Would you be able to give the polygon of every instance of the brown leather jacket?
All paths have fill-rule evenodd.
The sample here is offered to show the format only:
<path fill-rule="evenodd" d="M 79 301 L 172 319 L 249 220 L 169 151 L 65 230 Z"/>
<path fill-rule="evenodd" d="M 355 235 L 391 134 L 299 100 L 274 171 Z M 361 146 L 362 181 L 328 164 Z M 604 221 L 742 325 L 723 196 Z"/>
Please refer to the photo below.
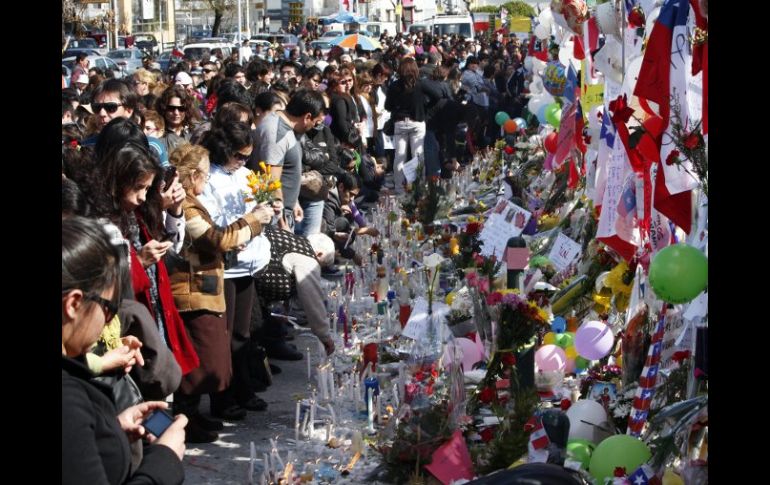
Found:
<path fill-rule="evenodd" d="M 221 229 L 213 222 L 207 210 L 195 196 L 188 194 L 182 205 L 186 222 L 184 246 L 179 256 L 172 262 L 167 262 L 173 295 L 179 312 L 206 310 L 217 313 L 225 313 L 225 302 L 223 289 L 224 269 L 223 253 L 245 244 L 261 233 L 262 226 L 254 214 L 250 212 L 226 227 Z"/>

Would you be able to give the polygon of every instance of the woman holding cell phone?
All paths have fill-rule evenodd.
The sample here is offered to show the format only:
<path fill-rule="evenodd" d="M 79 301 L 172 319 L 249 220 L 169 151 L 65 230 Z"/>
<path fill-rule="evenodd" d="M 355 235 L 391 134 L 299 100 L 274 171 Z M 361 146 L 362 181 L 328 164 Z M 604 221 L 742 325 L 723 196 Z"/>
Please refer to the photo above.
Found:
<path fill-rule="evenodd" d="M 107 483 L 112 484 L 141 483 L 178 484 L 184 481 L 183 460 L 186 417 L 179 414 L 160 437 L 149 434 L 142 424 L 153 412 L 167 408 L 166 402 L 146 402 L 130 407 L 118 415 L 112 401 L 112 392 L 109 386 L 96 382 L 85 361 L 85 354 L 95 343 L 106 323 L 112 319 L 117 309 L 120 293 L 118 261 L 121 255 L 97 221 L 74 216 L 62 220 L 62 484 Z M 129 442 L 145 437 L 154 445 L 146 448 L 142 462 L 132 474 Z"/>

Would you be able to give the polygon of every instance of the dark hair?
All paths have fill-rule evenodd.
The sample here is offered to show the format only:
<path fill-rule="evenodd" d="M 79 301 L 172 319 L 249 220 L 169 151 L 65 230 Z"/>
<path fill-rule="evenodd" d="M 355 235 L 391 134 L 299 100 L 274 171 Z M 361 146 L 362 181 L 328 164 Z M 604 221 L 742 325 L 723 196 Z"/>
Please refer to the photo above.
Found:
<path fill-rule="evenodd" d="M 447 78 L 450 71 L 446 66 L 441 66 L 439 65 L 434 68 L 431 78 L 433 80 L 442 81 Z"/>
<path fill-rule="evenodd" d="M 76 63 L 78 63 L 85 59 L 87 59 L 88 56 L 89 55 L 84 52 L 81 52 L 76 55 Z"/>
<path fill-rule="evenodd" d="M 314 65 L 309 67 L 305 69 L 302 75 L 304 79 L 310 79 L 316 76 L 320 77 L 324 77 L 322 72 L 318 67 Z"/>
<path fill-rule="evenodd" d="M 217 107 L 222 106 L 224 103 L 233 102 L 239 103 L 246 106 L 251 106 L 252 102 L 252 97 L 246 88 L 232 78 L 228 77 L 221 80 L 215 88 L 213 84 L 210 89 L 216 89 L 217 103 Z"/>
<path fill-rule="evenodd" d="M 204 134 L 201 145 L 210 151 L 210 163 L 222 166 L 226 165 L 229 159 L 234 153 L 247 146 L 251 146 L 253 144 L 250 132 L 250 127 L 244 123 L 237 121 L 214 127 Z"/>
<path fill-rule="evenodd" d="M 234 78 L 240 71 L 245 73 L 245 69 L 239 64 L 234 62 L 230 62 L 225 67 L 224 74 L 226 78 Z"/>
<path fill-rule="evenodd" d="M 263 111 L 267 111 L 272 110 L 273 106 L 277 104 L 281 104 L 283 102 L 278 95 L 273 92 L 269 91 L 264 92 L 260 93 L 255 97 L 254 105 L 255 109 L 258 108 Z"/>
<path fill-rule="evenodd" d="M 347 167 L 351 162 L 355 162 L 358 158 L 357 152 L 353 149 L 349 148 L 340 148 L 340 164 L 343 169 L 347 169 Z"/>
<path fill-rule="evenodd" d="M 415 60 L 411 58 L 402 59 L 398 69 L 398 73 L 399 81 L 403 84 L 406 91 L 410 91 L 413 90 L 417 82 L 419 75 L 419 71 Z"/>
<path fill-rule="evenodd" d="M 376 78 L 379 75 L 385 75 L 386 77 L 390 77 L 393 71 L 386 63 L 380 62 L 373 67 L 371 71 L 371 75 Z"/>
<path fill-rule="evenodd" d="M 75 110 L 70 102 L 68 101 L 63 100 L 62 103 L 62 118 L 64 117 L 66 113 L 70 113 L 74 118 L 75 112 Z"/>
<path fill-rule="evenodd" d="M 135 92 L 128 84 L 127 82 L 121 79 L 107 79 L 99 84 L 94 91 L 91 99 L 96 100 L 102 93 L 117 93 L 121 102 L 125 108 L 131 109 L 132 111 L 136 109 L 139 96 Z"/>
<path fill-rule="evenodd" d="M 72 216 L 76 215 L 88 217 L 89 207 L 85 195 L 80 189 L 77 183 L 73 180 L 68 178 L 62 180 L 62 215 Z"/>
<path fill-rule="evenodd" d="M 69 87 L 71 88 L 66 88 L 62 90 L 62 101 L 65 101 L 71 103 L 74 101 L 80 102 L 80 97 L 77 92 L 75 88 Z"/>
<path fill-rule="evenodd" d="M 288 60 L 286 61 L 285 61 L 281 64 L 280 69 L 281 70 L 286 67 L 290 67 L 294 69 L 295 73 L 296 74 L 300 73 L 301 69 L 299 68 L 295 62 Z"/>
<path fill-rule="evenodd" d="M 246 113 L 247 119 L 246 123 L 250 126 L 253 122 L 254 115 L 252 111 L 249 107 L 237 102 L 227 102 L 227 103 L 219 105 L 215 116 L 211 126 L 222 126 L 234 122 L 241 121 L 241 116 Z"/>
<path fill-rule="evenodd" d="M 113 301 L 117 301 L 121 293 L 120 289 L 119 268 L 120 254 L 115 246 L 111 244 L 109 237 L 102 227 L 97 221 L 79 216 L 72 216 L 62 220 L 62 293 L 76 289 L 81 290 L 85 293 L 94 293 L 98 294 L 115 285 Z"/>
<path fill-rule="evenodd" d="M 496 69 L 495 65 L 491 64 L 488 64 L 484 69 L 483 73 L 483 77 L 485 78 L 489 78 L 495 75 Z"/>
<path fill-rule="evenodd" d="M 264 61 L 259 59 L 255 59 L 250 61 L 246 68 L 246 78 L 253 83 L 259 80 L 259 76 L 263 76 L 267 74 L 271 71 L 271 67 Z"/>
<path fill-rule="evenodd" d="M 167 88 L 155 102 L 155 109 L 160 115 L 165 117 L 170 100 L 174 97 L 178 97 L 185 109 L 185 116 L 182 123 L 191 128 L 200 120 L 199 110 L 195 106 L 193 102 L 193 98 L 188 94 L 186 89 L 179 85 L 174 85 Z M 167 130 L 170 128 L 167 122 Z"/>
<path fill-rule="evenodd" d="M 353 190 L 359 188 L 358 178 L 352 174 L 348 172 L 341 172 L 336 175 L 337 179 L 337 185 L 343 185 L 345 190 Z"/>
<path fill-rule="evenodd" d="M 313 117 L 319 116 L 325 109 L 325 104 L 324 99 L 321 93 L 307 89 L 300 89 L 294 93 L 285 109 L 286 113 L 292 116 L 303 116 L 308 113 Z"/>
<path fill-rule="evenodd" d="M 150 175 L 154 176 L 153 181 L 147 192 L 146 200 L 138 210 L 151 236 L 157 239 L 160 235 L 163 223 L 162 212 L 162 203 L 160 189 L 163 171 L 155 153 L 148 145 L 146 139 L 143 143 L 132 140 L 112 144 L 106 147 L 106 153 L 96 158 L 97 173 L 96 180 L 88 196 L 96 215 L 110 218 L 121 230 L 125 236 L 129 233 L 129 214 L 123 209 L 122 200 L 126 191 L 134 186 L 140 179 Z M 105 129 L 109 128 L 117 119 L 110 122 Z"/>
<path fill-rule="evenodd" d="M 124 118 L 115 118 L 106 125 L 100 133 L 94 147 L 95 157 L 98 159 L 103 159 L 108 151 L 129 141 L 135 142 L 144 145 L 149 149 L 149 143 L 140 125 L 130 119 Z"/>

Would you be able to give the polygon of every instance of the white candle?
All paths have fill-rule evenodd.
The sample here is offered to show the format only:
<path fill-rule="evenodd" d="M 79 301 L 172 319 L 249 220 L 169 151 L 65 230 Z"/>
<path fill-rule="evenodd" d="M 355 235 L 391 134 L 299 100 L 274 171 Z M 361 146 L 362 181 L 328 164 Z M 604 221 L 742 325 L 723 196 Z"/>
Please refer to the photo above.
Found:
<path fill-rule="evenodd" d="M 393 393 L 393 397 L 394 409 L 398 409 L 399 405 L 399 394 L 398 385 L 395 381 L 392 386 Z"/>
<path fill-rule="evenodd" d="M 306 437 L 310 437 L 310 433 L 308 428 L 309 424 L 310 414 L 309 412 L 304 415 L 304 418 L 302 428 Z"/>
<path fill-rule="evenodd" d="M 373 392 L 373 388 L 366 388 L 367 396 L 367 402 L 368 414 L 367 418 L 368 426 L 368 431 L 373 433 L 374 429 L 374 410 L 373 395 L 372 397 Z"/>
<path fill-rule="evenodd" d="M 381 325 L 378 323 L 376 327 L 377 331 L 377 341 L 380 342 L 381 340 Z"/>
<path fill-rule="evenodd" d="M 295 441 L 299 440 L 298 439 L 298 435 L 300 423 L 299 420 L 300 420 L 301 402 L 298 400 L 296 404 L 295 421 Z"/>
<path fill-rule="evenodd" d="M 377 425 L 381 424 L 382 415 L 381 410 L 381 403 L 382 391 L 380 394 L 375 397 L 376 402 L 376 406 L 377 412 L 376 411 L 377 421 Z"/>
<path fill-rule="evenodd" d="M 312 439 L 312 436 L 314 431 L 315 417 L 315 413 L 316 399 L 315 392 L 313 392 L 313 397 L 311 401 L 310 408 L 310 420 L 309 425 L 310 435 Z"/>
<path fill-rule="evenodd" d="M 333 404 L 329 404 L 328 407 L 332 420 L 332 424 L 336 426 L 337 423 L 336 414 L 332 405 Z"/>
<path fill-rule="evenodd" d="M 334 370 L 332 369 L 331 368 L 328 374 L 328 381 L 329 387 L 330 399 L 335 400 L 336 400 L 336 387 L 335 383 Z"/>
<path fill-rule="evenodd" d="M 307 372 L 308 382 L 310 381 L 311 377 L 311 365 L 310 352 L 310 348 L 308 347 L 306 348 L 307 358 Z"/>
<path fill-rule="evenodd" d="M 330 440 L 331 436 L 331 423 L 327 421 L 326 424 L 326 440 L 327 444 Z"/>

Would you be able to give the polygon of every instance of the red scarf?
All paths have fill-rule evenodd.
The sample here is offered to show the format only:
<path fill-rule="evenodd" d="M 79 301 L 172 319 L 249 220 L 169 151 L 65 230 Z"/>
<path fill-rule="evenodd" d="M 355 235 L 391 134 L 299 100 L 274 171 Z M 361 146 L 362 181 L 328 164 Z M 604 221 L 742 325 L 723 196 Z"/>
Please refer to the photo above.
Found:
<path fill-rule="evenodd" d="M 163 317 L 168 343 L 174 356 L 184 375 L 198 367 L 200 363 L 197 354 L 187 333 L 182 320 L 175 305 L 167 271 L 164 263 L 161 259 L 157 264 L 157 288 L 163 312 Z M 136 300 L 145 305 L 157 320 L 156 313 L 152 302 L 150 289 L 151 285 L 149 278 L 139 258 L 133 245 L 131 245 L 131 262 L 132 282 Z M 152 238 L 141 218 L 137 214 L 137 221 L 139 225 L 143 240 L 148 241 Z"/>

